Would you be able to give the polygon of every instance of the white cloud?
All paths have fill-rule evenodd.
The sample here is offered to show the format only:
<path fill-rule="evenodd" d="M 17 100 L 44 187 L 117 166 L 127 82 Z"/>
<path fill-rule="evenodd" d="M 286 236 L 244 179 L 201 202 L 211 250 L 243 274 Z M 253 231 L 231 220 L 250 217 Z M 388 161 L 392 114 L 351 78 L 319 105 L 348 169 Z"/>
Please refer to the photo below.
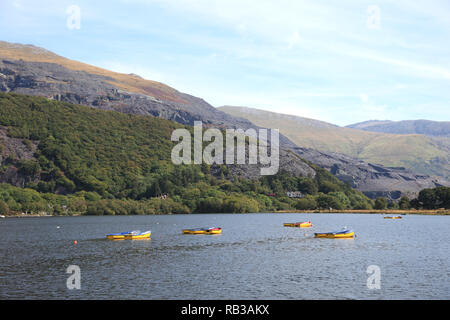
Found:
<path fill-rule="evenodd" d="M 20 0 L 21 10 L 0 0 L 0 26 L 5 35 L 22 33 L 26 43 L 44 39 L 51 49 L 66 49 L 61 54 L 69 52 L 72 59 L 77 59 L 77 51 L 83 61 L 124 73 L 136 73 L 147 79 L 163 82 L 181 91 L 201 97 L 216 106 L 227 104 L 255 106 L 338 123 L 351 122 L 353 117 L 365 118 L 379 114 L 394 116 L 393 108 L 401 105 L 411 107 L 428 103 L 427 112 L 431 115 L 447 114 L 445 101 L 450 101 L 450 94 L 447 89 L 450 78 L 450 3 L 446 0 L 432 0 L 425 2 L 402 0 L 380 0 L 375 2 L 343 1 L 338 3 L 330 1 L 284 0 L 274 1 L 258 0 L 119 0 L 114 2 L 81 0 L 56 2 L 44 0 L 45 5 L 27 0 Z M 66 6 L 73 3 L 80 6 L 83 11 L 83 35 L 69 39 L 58 38 L 58 24 L 65 28 Z M 369 4 L 377 4 L 381 29 L 367 29 L 368 17 L 377 17 L 367 10 Z M 43 28 L 52 35 L 47 38 L 37 36 Z M 86 60 L 86 52 L 93 53 Z"/>
<path fill-rule="evenodd" d="M 299 37 L 299 32 L 297 31 L 295 31 L 293 35 L 291 35 L 288 39 L 288 48 L 291 49 L 294 45 L 298 43 L 300 36 Z"/>
<path fill-rule="evenodd" d="M 367 9 L 368 16 L 367 19 L 367 26 L 369 29 L 380 30 L 381 28 L 381 10 L 379 6 L 375 5 L 369 5 Z"/>
<path fill-rule="evenodd" d="M 181 15 L 195 16 L 200 26 L 206 29 L 217 27 L 223 32 L 229 29 L 234 36 L 199 31 L 179 36 L 190 43 L 223 54 L 229 58 L 226 71 L 235 69 L 235 78 L 228 80 L 234 84 L 226 88 L 215 87 L 213 82 L 201 84 L 201 80 L 197 78 L 196 93 L 216 105 L 231 104 L 267 107 L 276 111 L 283 107 L 298 115 L 321 118 L 332 117 L 338 122 L 357 115 L 357 109 L 361 116 L 387 115 L 394 104 L 390 101 L 410 103 L 412 96 L 418 93 L 407 89 L 419 87 L 422 92 L 429 91 L 442 99 L 447 93 L 437 91 L 436 82 L 443 86 L 450 78 L 450 64 L 448 60 L 450 38 L 437 29 L 432 18 L 445 28 L 450 26 L 449 2 L 436 0 L 425 3 L 406 1 L 379 0 L 375 7 L 353 2 L 326 2 L 300 1 L 214 0 L 156 0 L 152 2 L 171 12 L 177 12 Z M 267 84 L 257 93 L 251 84 Z M 389 97 L 378 98 L 380 93 L 389 93 Z M 376 27 L 376 31 L 367 28 L 369 22 Z M 148 3 L 141 0 L 132 0 L 142 3 Z"/>
<path fill-rule="evenodd" d="M 360 94 L 361 101 L 364 103 L 367 103 L 369 100 L 369 98 L 367 94 Z"/>

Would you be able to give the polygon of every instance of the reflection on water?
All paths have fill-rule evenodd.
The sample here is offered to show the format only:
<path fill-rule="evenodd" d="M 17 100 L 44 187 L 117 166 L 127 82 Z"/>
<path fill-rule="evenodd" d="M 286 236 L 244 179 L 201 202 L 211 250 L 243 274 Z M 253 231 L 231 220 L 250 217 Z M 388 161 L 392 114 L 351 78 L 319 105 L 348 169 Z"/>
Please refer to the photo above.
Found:
<path fill-rule="evenodd" d="M 406 216 L 400 220 L 383 219 L 382 215 L 336 214 L 209 214 L 201 215 L 20 218 L 9 218 L 0 220 L 0 299 L 269 299 L 450 299 L 449 276 L 449 251 L 448 216 Z M 153 231 L 151 239 L 106 241 L 105 234 L 137 229 Z M 338 229 L 344 226 L 352 227 L 357 235 L 357 239 L 314 239 L 314 232 L 326 232 Z M 66 270 L 69 265 L 79 265 L 81 272 L 81 290 L 67 290 L 66 283 L 68 276 Z M 366 270 L 369 265 L 378 265 L 381 270 L 381 290 L 369 290 L 366 285 L 368 276 Z M 183 235 L 180 229 L 219 225 L 223 230 L 221 235 Z M 283 227 L 283 222 L 313 221 L 314 228 L 295 228 Z"/>

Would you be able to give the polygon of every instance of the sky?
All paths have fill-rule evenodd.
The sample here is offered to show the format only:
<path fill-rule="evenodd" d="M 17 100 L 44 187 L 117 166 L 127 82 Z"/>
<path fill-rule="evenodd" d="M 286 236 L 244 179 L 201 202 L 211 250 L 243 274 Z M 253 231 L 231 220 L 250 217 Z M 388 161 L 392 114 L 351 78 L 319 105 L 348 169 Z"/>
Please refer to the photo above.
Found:
<path fill-rule="evenodd" d="M 407 0 L 343 0 L 339 1 L 313 0 L 118 0 L 57 0 L 0 0 L 0 40 L 43 47 L 62 56 L 122 73 L 135 73 L 147 79 L 162 82 L 180 91 L 202 98 L 215 107 L 224 105 L 245 106 L 321 120 L 343 126 L 372 119 L 393 120 L 426 119 L 450 122 L 450 2 L 446 0 L 413 1 Z"/>

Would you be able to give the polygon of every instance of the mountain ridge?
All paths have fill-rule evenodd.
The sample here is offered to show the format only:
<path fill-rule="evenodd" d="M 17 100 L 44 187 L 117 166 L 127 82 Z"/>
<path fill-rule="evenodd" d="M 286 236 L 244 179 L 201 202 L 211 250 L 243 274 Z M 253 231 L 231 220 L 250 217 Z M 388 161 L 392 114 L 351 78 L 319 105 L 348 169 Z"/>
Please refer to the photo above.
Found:
<path fill-rule="evenodd" d="M 350 128 L 359 129 L 367 131 L 387 133 L 402 134 L 421 134 L 429 136 L 446 137 L 450 137 L 450 121 L 435 121 L 423 119 L 418 119 L 416 120 L 387 121 L 373 120 L 352 124 L 345 127 Z"/>

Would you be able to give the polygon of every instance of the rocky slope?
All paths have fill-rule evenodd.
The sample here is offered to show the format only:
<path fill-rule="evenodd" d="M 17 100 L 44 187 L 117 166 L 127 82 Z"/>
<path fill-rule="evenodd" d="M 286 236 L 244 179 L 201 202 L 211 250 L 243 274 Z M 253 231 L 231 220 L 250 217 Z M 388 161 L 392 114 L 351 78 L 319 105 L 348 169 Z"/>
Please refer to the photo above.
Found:
<path fill-rule="evenodd" d="M 0 91 L 42 96 L 61 101 L 92 106 L 100 109 L 113 110 L 128 113 L 160 117 L 184 124 L 193 125 L 195 120 L 200 120 L 206 124 L 213 124 L 219 126 L 246 128 L 252 125 L 244 119 L 237 119 L 218 110 L 210 105 L 202 99 L 183 93 L 158 82 L 143 79 L 135 74 L 120 74 L 61 57 L 44 49 L 29 45 L 13 44 L 0 41 Z"/>
<path fill-rule="evenodd" d="M 328 170 L 339 179 L 362 192 L 370 198 L 385 197 L 389 199 L 399 199 L 402 195 L 406 195 L 411 198 L 415 198 L 422 189 L 445 185 L 446 186 L 450 185 L 448 181 L 442 178 L 416 174 L 401 167 L 387 167 L 364 162 L 341 154 L 333 153 L 325 153 L 312 149 L 299 147 L 295 149 L 301 157 L 314 163 Z"/>

